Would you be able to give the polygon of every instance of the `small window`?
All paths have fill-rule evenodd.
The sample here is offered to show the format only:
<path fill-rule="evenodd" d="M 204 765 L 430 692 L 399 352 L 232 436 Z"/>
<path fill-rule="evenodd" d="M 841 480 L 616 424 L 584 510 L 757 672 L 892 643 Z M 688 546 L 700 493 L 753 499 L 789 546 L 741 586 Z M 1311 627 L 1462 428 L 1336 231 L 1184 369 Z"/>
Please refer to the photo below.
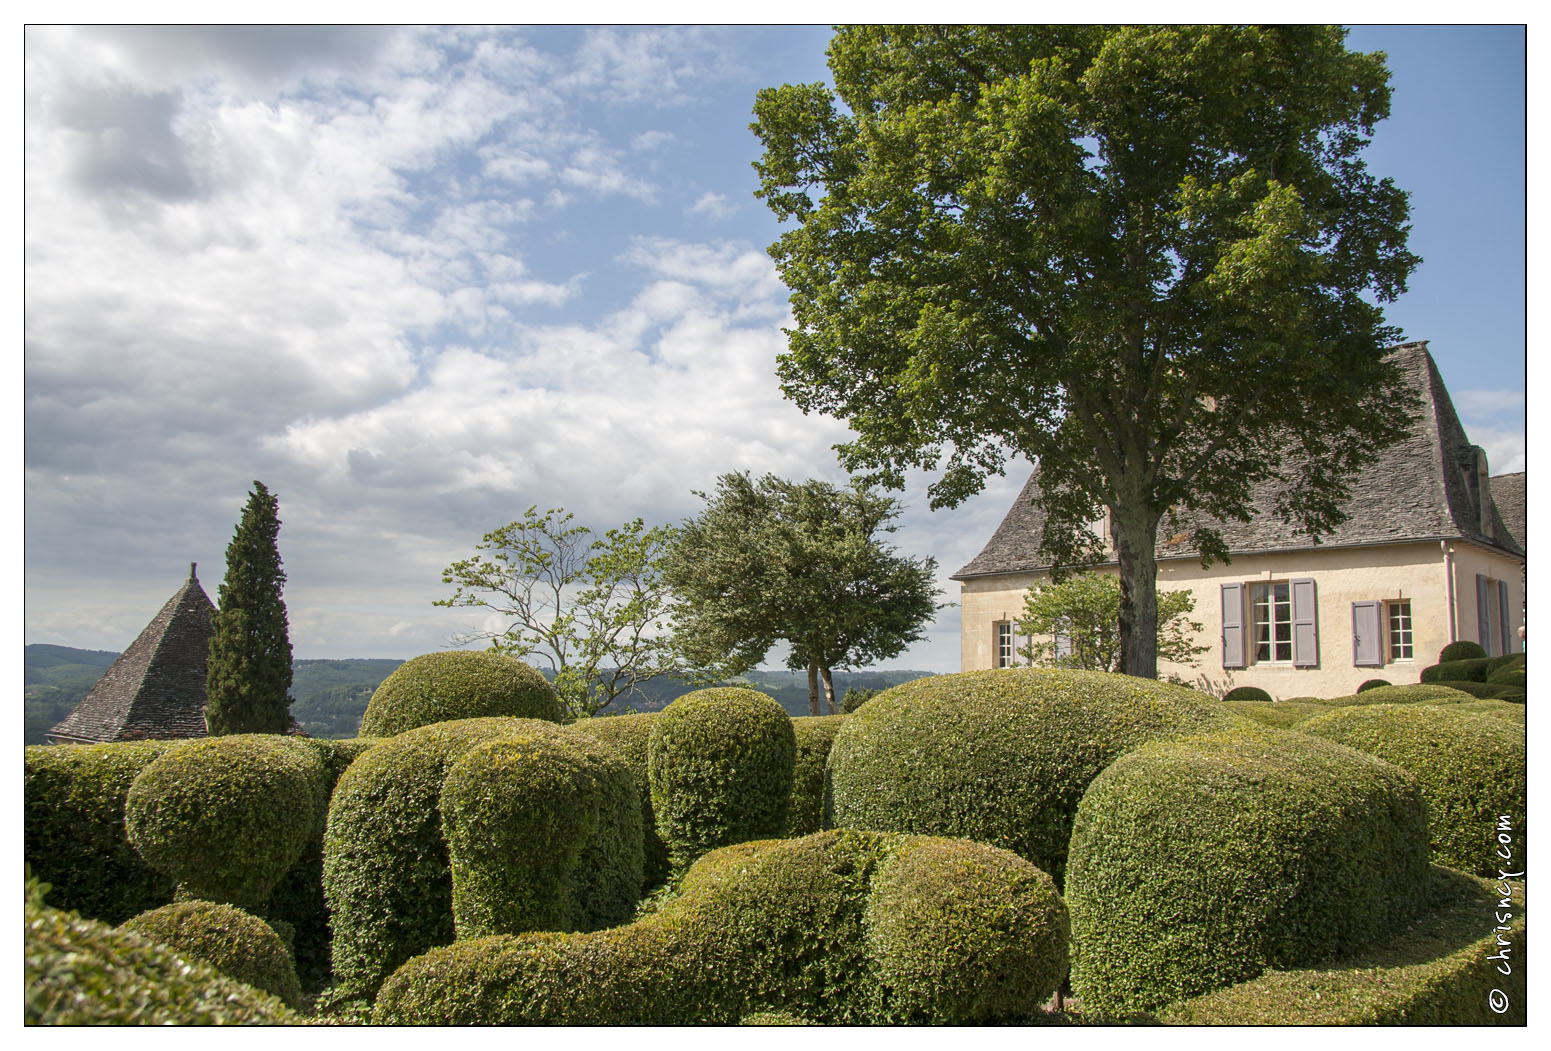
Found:
<path fill-rule="evenodd" d="M 1291 662 L 1293 658 L 1293 614 L 1291 589 L 1288 581 L 1266 584 L 1256 584 L 1251 587 L 1251 614 L 1254 645 L 1254 658 L 1255 662 Z"/>
<path fill-rule="evenodd" d="M 1013 667 L 1016 652 L 1015 639 L 1012 622 L 1006 621 L 1000 621 L 995 623 L 995 644 L 994 667 L 998 668 Z"/>
<path fill-rule="evenodd" d="M 1387 603 L 1388 623 L 1388 652 L 1390 661 L 1414 660 L 1413 632 L 1410 600 L 1400 600 Z"/>

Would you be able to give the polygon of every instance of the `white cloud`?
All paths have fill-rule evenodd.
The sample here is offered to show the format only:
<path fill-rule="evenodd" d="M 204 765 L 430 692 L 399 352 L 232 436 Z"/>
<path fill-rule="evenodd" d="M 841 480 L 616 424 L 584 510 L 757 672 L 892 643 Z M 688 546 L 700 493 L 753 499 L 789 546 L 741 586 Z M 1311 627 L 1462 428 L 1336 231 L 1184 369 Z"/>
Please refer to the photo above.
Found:
<path fill-rule="evenodd" d="M 738 207 L 729 203 L 725 195 L 708 191 L 704 193 L 686 210 L 686 214 L 695 215 L 703 215 L 715 220 L 721 220 L 736 214 Z"/>
<path fill-rule="evenodd" d="M 1451 394 L 1453 403 L 1462 417 L 1467 419 L 1512 416 L 1522 420 L 1525 406 L 1525 392 L 1521 390 L 1462 390 Z"/>

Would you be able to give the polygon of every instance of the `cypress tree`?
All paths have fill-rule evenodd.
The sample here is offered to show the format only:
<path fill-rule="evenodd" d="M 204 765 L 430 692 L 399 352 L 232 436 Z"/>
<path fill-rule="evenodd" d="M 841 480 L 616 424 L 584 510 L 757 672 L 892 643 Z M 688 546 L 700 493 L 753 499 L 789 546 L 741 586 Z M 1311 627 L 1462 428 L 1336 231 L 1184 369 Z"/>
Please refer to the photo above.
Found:
<path fill-rule="evenodd" d="M 207 668 L 206 722 L 210 736 L 243 733 L 284 733 L 290 725 L 292 662 L 286 611 L 281 594 L 285 578 L 276 544 L 280 524 L 277 499 L 257 480 L 226 554 L 226 575 L 220 587 Z"/>

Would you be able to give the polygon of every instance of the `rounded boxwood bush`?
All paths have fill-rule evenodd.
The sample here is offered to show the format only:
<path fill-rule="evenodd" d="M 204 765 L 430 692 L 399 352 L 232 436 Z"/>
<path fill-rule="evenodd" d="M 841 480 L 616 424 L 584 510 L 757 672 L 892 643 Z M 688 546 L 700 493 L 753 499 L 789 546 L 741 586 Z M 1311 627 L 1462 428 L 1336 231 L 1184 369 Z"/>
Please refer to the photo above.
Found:
<path fill-rule="evenodd" d="M 1391 683 L 1382 679 L 1375 678 L 1366 680 L 1357 687 L 1356 693 L 1361 693 L 1373 689 L 1392 685 Z"/>
<path fill-rule="evenodd" d="M 1439 663 L 1463 660 L 1482 659 L 1488 656 L 1485 650 L 1479 643 L 1469 640 L 1459 640 L 1446 645 L 1440 652 L 1438 658 Z"/>
<path fill-rule="evenodd" d="M 794 838 L 819 831 L 825 826 L 824 817 L 826 790 L 825 774 L 828 757 L 835 737 L 845 720 L 845 715 L 795 717 L 791 719 L 796 743 L 796 756 L 790 806 L 783 835 Z"/>
<path fill-rule="evenodd" d="M 643 851 L 643 870 L 642 893 L 664 883 L 670 872 L 667 849 L 656 829 L 655 813 L 652 808 L 648 764 L 648 748 L 651 729 L 659 713 L 652 712 L 589 718 L 578 721 L 570 727 L 572 733 L 595 740 L 609 748 L 614 755 L 626 764 L 635 781 L 642 809 Z"/>
<path fill-rule="evenodd" d="M 1145 679 L 1090 671 L 1019 668 L 929 677 L 892 687 L 846 719 L 833 744 L 828 766 L 835 826 L 961 837 L 995 845 L 1024 857 L 1061 882 L 1075 806 L 1092 779 L 1116 757 L 1148 741 L 1230 727 L 1242 722 L 1216 700 L 1190 689 Z"/>
<path fill-rule="evenodd" d="M 135 778 L 126 799 L 126 823 L 130 840 L 145 861 L 177 882 L 179 897 L 234 904 L 261 913 L 272 891 L 317 834 L 327 807 L 325 772 L 319 753 L 302 740 L 278 735 L 254 734 L 217 737 L 177 745 L 153 761 Z"/>
<path fill-rule="evenodd" d="M 1224 695 L 1223 700 L 1228 701 L 1256 701 L 1269 702 L 1273 700 L 1272 696 L 1262 688 L 1251 686 L 1240 686 L 1230 690 Z"/>
<path fill-rule="evenodd" d="M 1453 682 L 1427 684 L 1433 686 L 1441 686 L 1467 694 L 1477 699 L 1500 699 L 1524 704 L 1525 690 L 1506 685 L 1483 682 L 1455 681 Z"/>
<path fill-rule="evenodd" d="M 1279 702 L 1235 701 L 1223 702 L 1225 707 L 1237 714 L 1261 724 L 1284 728 L 1294 727 L 1304 720 L 1331 710 L 1330 706 L 1321 701 L 1302 701 L 1288 700 Z"/>
<path fill-rule="evenodd" d="M 1488 684 L 1511 686 L 1522 690 L 1526 687 L 1527 677 L 1527 666 L 1525 654 L 1513 654 L 1496 660 L 1489 668 L 1487 678 Z"/>
<path fill-rule="evenodd" d="M 633 913 L 642 884 L 640 806 L 635 783 L 627 768 L 596 741 L 573 737 L 558 729 L 499 738 L 474 747 L 451 767 L 441 792 L 441 810 L 452 870 L 452 905 L 458 939 L 527 931 L 592 929 L 627 921 Z"/>
<path fill-rule="evenodd" d="M 902 1023 L 972 1024 L 1027 1014 L 1052 993 L 1064 972 L 1068 946 L 1065 910 L 1051 880 L 1025 861 L 983 844 L 834 829 L 799 839 L 742 843 L 707 854 L 686 873 L 679 896 L 632 925 L 586 934 L 504 935 L 458 943 L 409 961 L 382 986 L 373 1017 L 378 1024 L 581 1024 L 651 1025 L 732 1024 L 751 1015 L 774 1010 L 823 1023 Z"/>
<path fill-rule="evenodd" d="M 1329 699 L 1324 702 L 1328 707 L 1339 707 L 1384 704 L 1438 704 L 1463 702 L 1471 699 L 1471 695 L 1451 685 L 1425 682 L 1414 684 L 1404 684 L 1374 688 L 1363 693 Z"/>
<path fill-rule="evenodd" d="M 370 700 L 361 722 L 360 737 L 389 737 L 422 726 L 445 721 L 504 716 L 561 722 L 564 712 L 554 689 L 536 669 L 511 657 L 488 651 L 446 651 L 419 656 L 402 664 L 381 683 Z"/>
<path fill-rule="evenodd" d="M 1498 719 L 1522 727 L 1526 725 L 1526 706 L 1522 701 L 1516 702 L 1500 699 L 1481 699 L 1451 706 L 1450 710 Z"/>
<path fill-rule="evenodd" d="M 175 881 L 146 863 L 129 841 L 125 823 L 125 803 L 135 777 L 175 744 L 167 740 L 83 745 L 28 746 L 24 752 L 24 859 L 35 877 L 51 886 L 50 900 L 60 908 L 114 924 L 173 899 Z"/>
<path fill-rule="evenodd" d="M 181 901 L 137 915 L 119 928 L 167 946 L 186 958 L 206 963 L 226 976 L 276 996 L 294 1010 L 301 1006 L 301 990 L 293 960 L 276 932 L 263 921 L 231 905 L 201 901 Z"/>
<path fill-rule="evenodd" d="M 648 755 L 651 795 L 659 833 L 667 846 L 673 867 L 681 871 L 708 850 L 742 841 L 779 835 L 784 825 L 791 796 L 796 746 L 792 721 L 781 706 L 769 696 L 749 689 L 725 687 L 690 692 L 669 704 L 652 727 Z"/>
<path fill-rule="evenodd" d="M 1423 669 L 1418 677 L 1422 683 L 1434 683 L 1468 681 L 1485 683 L 1494 659 L 1482 657 L 1443 662 Z"/>
<path fill-rule="evenodd" d="M 1131 1015 L 1255 977 L 1265 970 L 1311 964 L 1361 947 L 1406 922 L 1419 910 L 1428 882 L 1426 815 L 1416 781 L 1400 769 L 1324 740 L 1299 733 L 1259 728 L 1151 744 L 1118 759 L 1093 781 L 1077 810 L 1066 887 L 1075 947 L 1071 984 L 1085 1011 L 1104 1018 Z"/>
<path fill-rule="evenodd" d="M 1496 876 L 1498 864 L 1496 826 L 1500 815 L 1509 815 L 1516 835 L 1525 836 L 1527 752 L 1525 731 L 1506 722 L 1456 710 L 1459 706 L 1381 706 L 1345 708 L 1300 724 L 1300 732 L 1332 740 L 1405 769 L 1417 779 L 1428 808 L 1429 847 L 1432 860 L 1452 868 L 1482 876 Z"/>
<path fill-rule="evenodd" d="M 323 886 L 333 928 L 332 969 L 337 983 L 347 994 L 368 996 L 406 959 L 455 939 L 450 860 L 442 830 L 441 793 L 448 769 L 465 753 L 481 743 L 533 727 L 554 725 L 504 717 L 437 723 L 406 732 L 363 752 L 338 780 L 330 805 L 323 849 Z"/>
<path fill-rule="evenodd" d="M 305 1025 L 307 1020 L 291 1011 L 276 997 L 224 976 L 207 964 L 186 960 L 166 946 L 66 911 L 50 908 L 30 897 L 25 908 L 25 951 L 24 960 L 25 1022 L 30 1025 Z"/>

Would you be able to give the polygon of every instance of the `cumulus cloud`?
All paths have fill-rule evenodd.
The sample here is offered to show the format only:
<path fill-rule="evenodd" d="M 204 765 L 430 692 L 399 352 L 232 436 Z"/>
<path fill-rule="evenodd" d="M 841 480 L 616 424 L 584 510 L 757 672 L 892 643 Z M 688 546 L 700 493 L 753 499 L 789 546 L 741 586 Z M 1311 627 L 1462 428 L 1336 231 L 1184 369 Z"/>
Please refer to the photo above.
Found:
<path fill-rule="evenodd" d="M 686 211 L 691 215 L 702 215 L 715 220 L 724 219 L 736 213 L 738 207 L 731 204 L 725 195 L 708 191 L 700 195 L 696 200 Z"/>

